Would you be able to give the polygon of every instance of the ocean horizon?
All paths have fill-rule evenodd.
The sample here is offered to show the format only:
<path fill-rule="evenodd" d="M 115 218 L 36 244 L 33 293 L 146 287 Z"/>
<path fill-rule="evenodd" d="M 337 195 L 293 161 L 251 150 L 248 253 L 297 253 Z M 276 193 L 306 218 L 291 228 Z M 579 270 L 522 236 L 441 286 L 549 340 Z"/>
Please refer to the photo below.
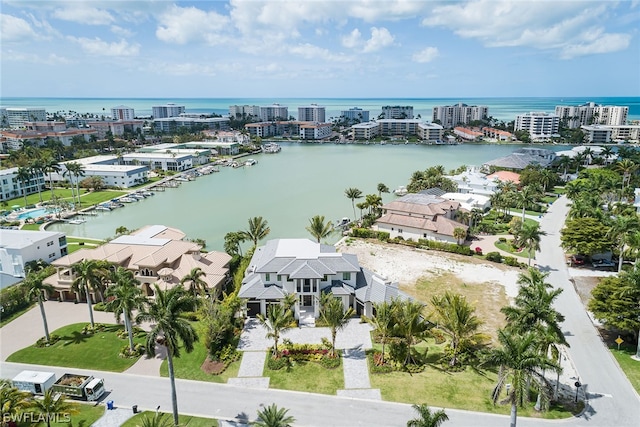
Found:
<path fill-rule="evenodd" d="M 74 111 L 78 113 L 88 113 L 109 116 L 113 107 L 124 105 L 134 109 L 136 116 L 150 116 L 152 106 L 173 103 L 185 106 L 186 112 L 228 115 L 229 105 L 253 105 L 264 106 L 276 103 L 289 107 L 289 115 L 297 118 L 297 107 L 316 104 L 326 107 L 327 120 L 340 116 L 340 111 L 355 107 L 370 111 L 372 118 L 380 114 L 383 105 L 409 105 L 414 107 L 414 116 L 420 115 L 422 119 L 430 120 L 433 107 L 461 103 L 469 105 L 486 105 L 489 109 L 489 115 L 506 122 L 514 120 L 516 115 L 533 111 L 542 111 L 552 113 L 557 105 L 580 105 L 590 102 L 603 105 L 629 106 L 628 121 L 640 120 L 640 97 L 587 97 L 512 97 L 419 98 L 281 98 L 120 98 L 34 97 L 0 97 L 0 107 L 43 107 L 49 113 Z"/>

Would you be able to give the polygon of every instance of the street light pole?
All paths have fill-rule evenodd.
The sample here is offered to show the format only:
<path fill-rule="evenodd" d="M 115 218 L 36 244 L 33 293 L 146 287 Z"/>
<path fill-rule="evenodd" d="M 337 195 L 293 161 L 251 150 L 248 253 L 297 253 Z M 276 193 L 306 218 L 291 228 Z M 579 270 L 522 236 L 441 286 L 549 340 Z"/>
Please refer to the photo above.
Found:
<path fill-rule="evenodd" d="M 578 381 L 577 380 L 574 384 L 576 388 L 575 401 L 576 404 L 578 401 L 578 393 L 580 388 L 582 384 Z"/>

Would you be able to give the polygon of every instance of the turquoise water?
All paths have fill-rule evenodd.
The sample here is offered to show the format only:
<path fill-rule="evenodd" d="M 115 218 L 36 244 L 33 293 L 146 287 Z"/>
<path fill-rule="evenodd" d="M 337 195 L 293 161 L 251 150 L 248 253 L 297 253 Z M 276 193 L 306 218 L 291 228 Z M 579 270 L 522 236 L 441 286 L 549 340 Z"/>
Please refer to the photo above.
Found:
<path fill-rule="evenodd" d="M 377 194 L 377 183 L 385 183 L 391 190 L 408 183 L 412 172 L 440 164 L 448 170 L 464 165 L 480 165 L 486 161 L 510 154 L 519 146 L 511 145 L 460 145 L 456 146 L 398 145 L 369 145 L 299 144 L 282 144 L 283 150 L 278 154 L 260 154 L 253 157 L 259 162 L 255 166 L 239 168 L 222 167 L 220 172 L 205 176 L 164 192 L 156 191 L 154 196 L 109 212 L 100 212 L 97 217 L 87 217 L 87 223 L 74 225 L 56 224 L 50 230 L 65 232 L 70 235 L 105 238 L 114 236 L 116 227 L 123 226 L 133 229 L 149 224 L 161 224 L 181 229 L 191 238 L 202 238 L 206 240 L 208 249 L 222 250 L 226 232 L 246 229 L 249 217 L 261 216 L 267 220 L 271 230 L 269 238 L 298 238 L 311 237 L 305 229 L 314 215 L 324 215 L 327 220 L 336 221 L 344 217 L 354 218 L 354 211 L 350 200 L 344 194 L 345 188 L 358 187 L 364 194 Z M 395 195 L 382 193 L 383 202 L 394 200 Z M 326 240 L 331 243 L 338 240 L 338 235 Z M 567 149 L 562 146 L 552 146 L 553 149 Z M 356 207 L 356 216 L 361 215 Z"/>
<path fill-rule="evenodd" d="M 44 216 L 46 215 L 55 213 L 56 212 L 52 209 L 48 208 L 41 208 L 29 211 L 19 214 L 18 217 L 20 219 L 33 219 Z"/>
<path fill-rule="evenodd" d="M 65 111 L 75 111 L 81 113 L 91 113 L 110 116 L 112 106 L 125 105 L 135 109 L 136 116 L 151 115 L 151 107 L 170 102 L 186 106 L 186 111 L 194 113 L 214 113 L 227 116 L 229 105 L 269 105 L 275 102 L 289 107 L 289 115 L 297 116 L 297 107 L 316 103 L 326 107 L 327 119 L 340 116 L 340 111 L 356 106 L 371 111 L 371 116 L 376 117 L 381 111 L 382 105 L 413 105 L 416 117 L 419 113 L 424 120 L 430 120 L 433 106 L 455 104 L 461 102 L 471 105 L 488 105 L 490 115 L 500 120 L 509 121 L 514 120 L 516 115 L 532 111 L 554 112 L 556 105 L 578 105 L 590 102 L 606 105 L 620 105 L 629 107 L 629 120 L 640 120 L 640 97 L 586 97 L 556 97 L 496 98 L 400 98 L 396 99 L 388 98 L 32 98 L 10 97 L 0 98 L 0 105 L 18 107 L 44 107 L 48 112 Z"/>

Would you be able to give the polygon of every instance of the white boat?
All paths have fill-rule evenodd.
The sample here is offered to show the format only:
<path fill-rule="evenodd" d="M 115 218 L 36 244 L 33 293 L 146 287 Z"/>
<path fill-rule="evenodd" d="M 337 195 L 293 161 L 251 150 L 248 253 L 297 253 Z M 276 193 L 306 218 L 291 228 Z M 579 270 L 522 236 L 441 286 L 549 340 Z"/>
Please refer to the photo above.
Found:
<path fill-rule="evenodd" d="M 351 222 L 350 218 L 346 217 L 343 218 L 335 223 L 334 228 L 343 228 L 347 226 Z"/>
<path fill-rule="evenodd" d="M 247 159 L 244 164 L 247 166 L 252 166 L 256 164 L 257 164 L 257 160 L 253 159 L 249 158 L 251 159 Z"/>
<path fill-rule="evenodd" d="M 71 224 L 81 224 L 86 222 L 86 220 L 82 219 L 71 219 L 73 220 L 68 220 L 68 223 Z"/>
<path fill-rule="evenodd" d="M 107 211 L 111 211 L 111 208 L 110 208 L 106 206 L 99 205 L 94 208 L 96 210 Z"/>
<path fill-rule="evenodd" d="M 190 180 L 185 177 L 179 176 L 177 177 L 175 177 L 174 180 L 177 181 L 186 182 Z"/>
<path fill-rule="evenodd" d="M 408 191 L 405 186 L 400 186 L 394 190 L 393 193 L 398 196 L 403 196 L 407 194 L 408 192 Z"/>
<path fill-rule="evenodd" d="M 138 199 L 130 197 L 122 197 L 119 199 L 121 202 L 128 203 L 132 203 L 138 201 Z"/>

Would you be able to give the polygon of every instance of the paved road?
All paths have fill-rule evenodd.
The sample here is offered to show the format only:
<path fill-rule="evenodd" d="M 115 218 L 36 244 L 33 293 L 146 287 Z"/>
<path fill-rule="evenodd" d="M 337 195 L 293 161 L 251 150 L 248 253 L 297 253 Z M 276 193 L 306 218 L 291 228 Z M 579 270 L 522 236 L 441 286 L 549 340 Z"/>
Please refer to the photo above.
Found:
<path fill-rule="evenodd" d="M 567 199 L 563 196 L 555 202 L 541 221 L 541 228 L 548 234 L 541 239 L 541 250 L 537 255 L 537 264 L 542 270 L 549 271 L 549 283 L 564 290 L 557 300 L 557 308 L 566 318 L 562 328 L 570 346 L 569 351 L 575 367 L 580 376 L 579 381 L 585 385 L 588 399 L 588 407 L 584 414 L 575 424 L 580 425 L 625 427 L 640 426 L 640 398 L 618 366 L 613 357 L 601 340 L 586 312 L 571 282 L 560 241 L 560 231 L 569 208 Z"/>

